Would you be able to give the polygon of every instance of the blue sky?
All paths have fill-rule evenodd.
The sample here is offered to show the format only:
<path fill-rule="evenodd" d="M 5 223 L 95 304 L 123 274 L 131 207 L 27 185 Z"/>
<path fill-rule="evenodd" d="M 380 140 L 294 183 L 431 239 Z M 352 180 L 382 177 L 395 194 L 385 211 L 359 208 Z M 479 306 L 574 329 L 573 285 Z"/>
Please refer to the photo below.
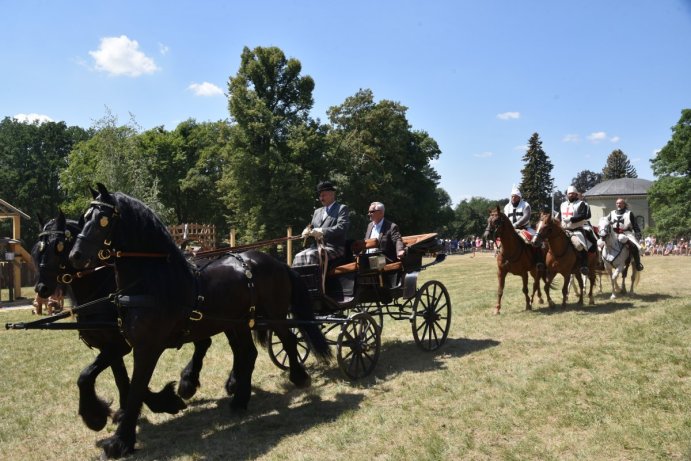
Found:
<path fill-rule="evenodd" d="M 411 128 L 428 132 L 439 144 L 443 155 L 433 164 L 442 177 L 441 184 L 455 203 L 475 195 L 492 199 L 508 197 L 513 183 L 519 183 L 526 142 L 537 131 L 552 162 L 556 187 L 564 190 L 576 174 L 585 169 L 601 171 L 610 152 L 619 148 L 628 156 L 641 178 L 654 179 L 649 161 L 669 140 L 683 108 L 691 108 L 691 0 L 553 0 L 297 1 L 168 1 L 0 0 L 0 117 L 43 118 L 88 128 L 110 110 L 123 125 L 133 116 L 143 130 L 162 125 L 170 130 L 183 120 L 214 121 L 229 118 L 226 96 L 228 78 L 237 73 L 242 47 L 275 46 L 302 62 L 303 74 L 313 76 L 315 83 L 313 117 L 326 121 L 326 110 L 363 88 L 372 89 L 376 100 L 387 99 L 405 104 Z"/>

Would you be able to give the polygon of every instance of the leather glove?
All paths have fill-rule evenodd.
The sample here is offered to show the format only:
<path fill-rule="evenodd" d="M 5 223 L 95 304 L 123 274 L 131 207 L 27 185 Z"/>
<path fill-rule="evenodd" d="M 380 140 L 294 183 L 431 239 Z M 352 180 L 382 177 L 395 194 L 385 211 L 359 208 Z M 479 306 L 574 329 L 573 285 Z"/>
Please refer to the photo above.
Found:
<path fill-rule="evenodd" d="M 309 233 L 310 236 L 313 237 L 317 239 L 322 238 L 323 235 L 322 228 L 313 228 Z"/>
<path fill-rule="evenodd" d="M 301 236 L 302 239 L 307 238 L 310 234 L 310 227 L 308 226 L 302 231 Z"/>

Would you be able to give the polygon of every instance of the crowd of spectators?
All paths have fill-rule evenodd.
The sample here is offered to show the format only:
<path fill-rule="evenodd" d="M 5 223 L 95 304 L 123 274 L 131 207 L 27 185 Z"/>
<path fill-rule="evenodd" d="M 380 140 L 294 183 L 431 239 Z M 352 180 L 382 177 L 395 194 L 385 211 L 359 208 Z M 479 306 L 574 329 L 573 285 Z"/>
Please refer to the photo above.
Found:
<path fill-rule="evenodd" d="M 665 243 L 659 242 L 653 234 L 644 238 L 644 249 L 643 253 L 647 256 L 662 255 L 660 256 L 677 255 L 682 255 L 687 256 L 690 254 L 689 249 L 689 238 L 680 238 L 671 240 Z"/>

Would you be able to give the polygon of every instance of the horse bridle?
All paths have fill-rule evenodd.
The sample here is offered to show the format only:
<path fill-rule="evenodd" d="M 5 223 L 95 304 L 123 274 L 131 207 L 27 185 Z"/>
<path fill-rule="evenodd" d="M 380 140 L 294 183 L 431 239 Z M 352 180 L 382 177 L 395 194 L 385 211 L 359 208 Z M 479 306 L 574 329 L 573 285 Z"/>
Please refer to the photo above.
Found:
<path fill-rule="evenodd" d="M 540 243 L 544 241 L 552 230 L 551 226 L 555 225 L 553 220 L 549 230 L 544 232 L 545 227 L 544 222 L 541 220 L 536 233 L 535 242 Z M 568 243 L 568 234 L 567 237 L 567 243 L 566 248 L 561 255 L 557 255 L 553 253 L 555 258 L 560 258 L 564 256 L 568 251 L 569 246 Z M 551 245 L 550 250 L 551 252 Z"/>
<path fill-rule="evenodd" d="M 490 221 L 491 231 L 496 234 L 496 230 L 498 229 L 500 225 L 505 225 L 509 222 L 508 218 L 504 218 L 500 213 L 492 214 L 490 217 Z M 525 248 L 523 245 L 518 245 L 518 252 L 516 258 L 507 257 L 506 262 L 511 263 L 517 261 L 520 257 Z M 502 245 L 502 254 L 505 247 L 505 245 Z M 521 238 L 517 235 L 516 235 L 519 239 Z"/>

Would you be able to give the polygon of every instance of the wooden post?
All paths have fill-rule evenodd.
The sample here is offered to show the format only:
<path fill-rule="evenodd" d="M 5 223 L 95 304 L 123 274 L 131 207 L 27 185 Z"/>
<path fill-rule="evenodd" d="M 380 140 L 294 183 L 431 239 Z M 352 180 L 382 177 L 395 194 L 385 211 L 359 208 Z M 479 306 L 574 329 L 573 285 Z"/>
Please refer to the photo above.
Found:
<path fill-rule="evenodd" d="M 235 247 L 236 245 L 236 230 L 235 228 L 231 228 L 230 233 L 230 247 Z"/>
<path fill-rule="evenodd" d="M 286 243 L 286 253 L 287 263 L 290 267 L 291 266 L 292 262 L 292 240 L 289 239 L 292 237 L 292 227 L 288 225 L 287 231 L 287 235 L 288 239 Z"/>

